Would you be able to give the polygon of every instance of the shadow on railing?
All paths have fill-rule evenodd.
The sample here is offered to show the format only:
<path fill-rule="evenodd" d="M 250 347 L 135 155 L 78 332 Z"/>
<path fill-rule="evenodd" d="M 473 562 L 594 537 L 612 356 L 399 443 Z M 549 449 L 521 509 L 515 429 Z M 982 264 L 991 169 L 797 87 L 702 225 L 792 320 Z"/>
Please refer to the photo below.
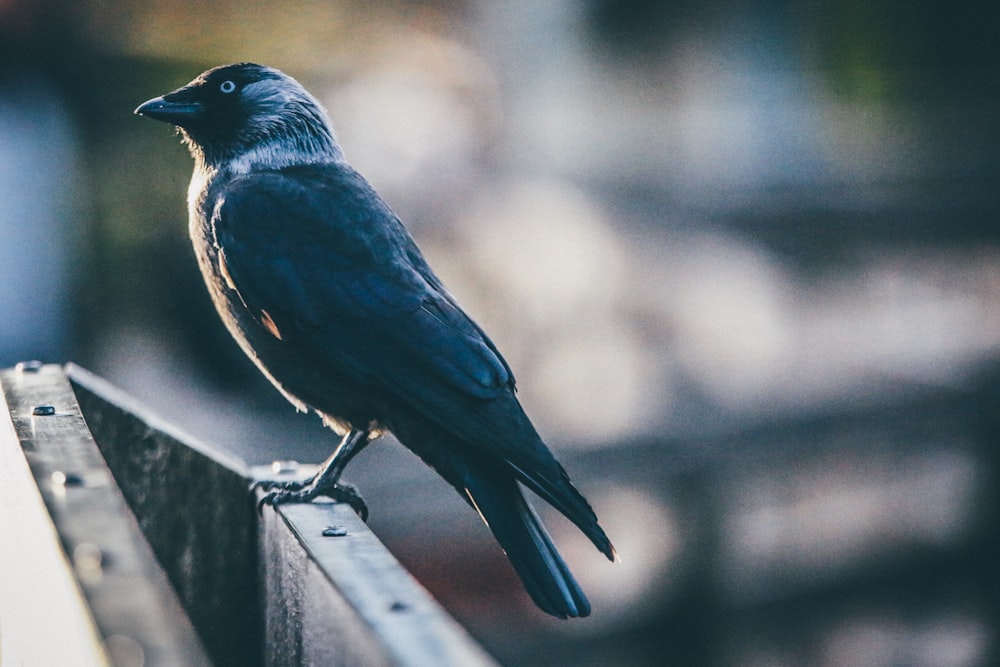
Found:
<path fill-rule="evenodd" d="M 267 508 L 258 516 L 251 481 L 269 474 L 186 437 L 142 411 L 127 395 L 79 367 L 28 363 L 0 373 L 0 536 L 0 664 L 163 665 L 490 665 L 495 663 L 395 560 L 350 508 L 330 502 Z"/>

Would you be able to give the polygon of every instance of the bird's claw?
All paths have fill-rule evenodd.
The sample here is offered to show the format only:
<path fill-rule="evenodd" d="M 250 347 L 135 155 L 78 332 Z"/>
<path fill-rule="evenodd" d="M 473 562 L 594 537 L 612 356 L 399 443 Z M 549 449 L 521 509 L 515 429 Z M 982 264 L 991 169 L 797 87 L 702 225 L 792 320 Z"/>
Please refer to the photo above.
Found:
<path fill-rule="evenodd" d="M 343 502 L 347 504 L 366 522 L 369 514 L 367 504 L 354 486 L 346 483 L 337 483 L 330 485 L 315 484 L 312 480 L 305 482 L 288 482 L 266 481 L 255 482 L 252 488 L 268 490 L 257 503 L 258 513 L 262 513 L 264 505 L 276 506 L 280 504 L 307 503 L 320 496 L 327 496 L 337 502 Z"/>
<path fill-rule="evenodd" d="M 298 491 L 305 487 L 311 480 L 301 481 L 289 481 L 267 480 L 257 480 L 251 484 L 251 491 L 255 491 L 259 489 L 269 491 L 276 488 L 289 491 Z"/>

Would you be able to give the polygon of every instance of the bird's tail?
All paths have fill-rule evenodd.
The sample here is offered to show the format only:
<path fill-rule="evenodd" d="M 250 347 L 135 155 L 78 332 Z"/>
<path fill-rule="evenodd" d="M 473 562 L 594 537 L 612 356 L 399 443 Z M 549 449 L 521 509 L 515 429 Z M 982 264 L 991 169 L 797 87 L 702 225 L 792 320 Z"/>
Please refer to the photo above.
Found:
<path fill-rule="evenodd" d="M 544 611 L 559 618 L 584 617 L 590 614 L 590 604 L 560 555 L 539 518 L 527 502 L 516 480 L 512 476 L 492 474 L 479 474 L 467 482 L 465 490 L 468 498 L 495 536 L 534 602 Z"/>

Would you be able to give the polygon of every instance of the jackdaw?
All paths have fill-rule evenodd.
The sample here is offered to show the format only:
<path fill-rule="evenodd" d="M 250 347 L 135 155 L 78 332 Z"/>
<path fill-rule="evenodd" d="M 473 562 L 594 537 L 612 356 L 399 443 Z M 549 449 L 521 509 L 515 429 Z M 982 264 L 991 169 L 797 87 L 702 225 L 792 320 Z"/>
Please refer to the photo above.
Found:
<path fill-rule="evenodd" d="M 350 503 L 364 515 L 365 506 L 354 488 L 337 482 L 348 460 L 387 429 L 450 483 L 487 523 L 535 603 L 546 612 L 560 618 L 588 616 L 591 606 L 521 491 L 522 484 L 563 513 L 612 561 L 616 552 L 589 505 L 541 439 L 515 396 L 515 380 L 510 368 L 486 333 L 465 313 L 429 266 L 399 219 L 365 179 L 346 162 L 323 108 L 298 82 L 274 68 L 244 62 L 208 70 L 183 87 L 140 105 L 134 113 L 176 125 L 196 164 L 188 192 L 189 230 L 200 268 L 213 302 L 230 333 L 272 384 L 300 411 L 315 411 L 343 440 L 308 482 L 271 485 L 263 503 L 308 502 L 320 494 Z"/>

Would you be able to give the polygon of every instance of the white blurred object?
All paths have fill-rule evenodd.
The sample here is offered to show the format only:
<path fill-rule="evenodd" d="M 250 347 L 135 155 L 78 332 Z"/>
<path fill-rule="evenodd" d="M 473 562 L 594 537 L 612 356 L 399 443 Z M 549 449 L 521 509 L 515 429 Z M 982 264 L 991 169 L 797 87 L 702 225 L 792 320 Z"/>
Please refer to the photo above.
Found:
<path fill-rule="evenodd" d="M 478 176 L 486 143 L 493 133 L 491 116 L 497 106 L 495 84 L 490 70 L 472 51 L 442 37 L 406 32 L 381 45 L 353 70 L 349 80 L 328 89 L 323 96 L 340 142 L 353 165 L 370 180 L 393 207 L 412 225 L 419 223 L 421 210 L 451 203 Z"/>
<path fill-rule="evenodd" d="M 471 207 L 459 230 L 468 280 L 482 285 L 479 295 L 484 301 L 469 308 L 481 319 L 522 380 L 520 394 L 542 430 L 577 446 L 600 445 L 644 430 L 665 401 L 656 362 L 660 351 L 645 347 L 629 326 L 622 305 L 627 302 L 628 251 L 597 205 L 582 192 L 566 184 L 544 179 L 495 187 Z"/>
<path fill-rule="evenodd" d="M 852 667 L 858 665 L 877 667 L 901 665 L 911 665 L 915 667 L 971 667 L 984 664 L 989 652 L 992 633 L 982 620 L 965 611 L 943 610 L 938 617 L 916 620 L 885 613 L 871 612 L 846 620 L 834 627 L 821 648 L 822 658 L 821 667 Z"/>
<path fill-rule="evenodd" d="M 877 561 L 889 554 L 923 547 L 944 548 L 960 543 L 974 523 L 978 488 L 983 488 L 982 464 L 964 451 L 973 445 L 959 448 L 910 454 L 907 458 L 843 457 L 835 467 L 826 460 L 789 467 L 783 474 L 752 476 L 731 485 L 720 553 L 725 587 L 732 599 L 753 600 L 780 592 L 784 586 L 822 582 Z"/>

